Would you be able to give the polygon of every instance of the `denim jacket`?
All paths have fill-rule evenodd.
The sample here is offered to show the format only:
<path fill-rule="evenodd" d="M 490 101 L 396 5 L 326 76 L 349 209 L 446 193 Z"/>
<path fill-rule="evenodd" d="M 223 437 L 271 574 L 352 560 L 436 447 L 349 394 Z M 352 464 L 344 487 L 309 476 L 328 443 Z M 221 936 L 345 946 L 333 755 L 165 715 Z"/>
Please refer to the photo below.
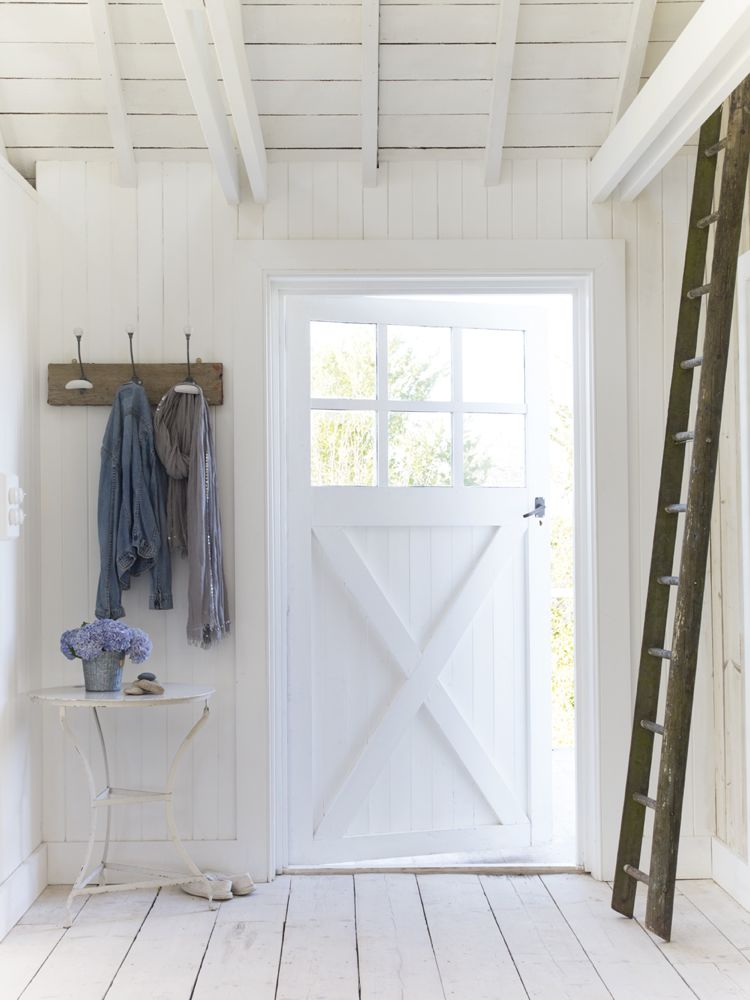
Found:
<path fill-rule="evenodd" d="M 165 507 L 166 475 L 155 451 L 152 413 L 144 387 L 129 381 L 117 390 L 101 448 L 101 465 L 98 504 L 98 526 L 101 565 L 96 606 L 96 617 L 118 619 L 125 615 L 120 594 L 130 586 L 130 578 L 149 570 L 151 579 L 150 609 L 169 609 L 173 607 L 171 588 L 171 568 Z"/>

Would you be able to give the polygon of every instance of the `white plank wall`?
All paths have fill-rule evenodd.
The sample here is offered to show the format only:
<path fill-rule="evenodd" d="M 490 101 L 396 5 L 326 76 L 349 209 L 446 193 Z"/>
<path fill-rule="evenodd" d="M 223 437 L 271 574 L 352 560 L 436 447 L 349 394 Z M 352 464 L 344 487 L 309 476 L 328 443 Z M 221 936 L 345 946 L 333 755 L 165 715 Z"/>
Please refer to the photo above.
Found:
<path fill-rule="evenodd" d="M 486 142 L 498 15 L 495 0 L 445 0 L 410 3 L 388 0 L 382 4 L 379 59 L 379 138 L 381 157 L 432 154 L 437 150 L 474 150 L 479 156 Z M 266 147 L 284 157 L 312 150 L 338 150 L 342 156 L 358 157 L 360 144 L 361 4 L 348 0 L 243 2 L 244 31 Z M 41 3 L 0 0 L 0 125 L 12 163 L 32 178 L 36 159 L 111 157 L 111 139 L 86 4 L 63 1 Z M 521 3 L 506 138 L 508 148 L 593 150 L 606 138 L 627 37 L 631 3 L 627 0 L 527 0 Z M 160 2 L 112 3 L 112 23 L 132 138 L 138 156 L 205 156 L 205 145 Z M 698 0 L 658 0 L 644 74 L 649 75 L 700 4 Z"/>
<path fill-rule="evenodd" d="M 233 463 L 231 289 L 227 287 L 226 252 L 237 225 L 207 164 L 142 164 L 137 191 L 116 186 L 113 166 L 107 163 L 46 164 L 42 177 L 41 263 L 41 358 L 45 369 L 50 360 L 68 360 L 74 355 L 73 327 L 84 328 L 83 355 L 87 361 L 128 360 L 126 329 L 135 328 L 135 357 L 142 362 L 184 359 L 184 325 L 193 327 L 192 356 L 224 361 L 226 405 L 214 411 L 225 547 L 225 569 L 231 602 L 233 591 Z M 43 677 L 47 685 L 79 682 L 80 662 L 69 663 L 57 652 L 56 639 L 61 629 L 92 618 L 99 570 L 96 512 L 102 434 L 110 411 L 106 408 L 42 408 L 41 447 L 43 475 L 42 539 L 48 558 L 41 598 L 44 634 Z M 218 689 L 212 703 L 212 718 L 183 761 L 177 788 L 177 820 L 182 836 L 192 841 L 222 842 L 235 840 L 235 783 L 234 646 L 232 637 L 208 652 L 186 645 L 186 562 L 173 558 L 174 611 L 148 611 L 148 580 L 139 578 L 123 596 L 128 622 L 146 628 L 155 643 L 149 667 L 163 680 L 211 683 Z M 142 717 L 139 711 L 102 722 L 113 738 L 115 782 L 128 788 L 163 784 L 169 761 L 198 711 L 192 707 L 175 707 Z M 45 713 L 45 839 L 56 845 L 81 841 L 87 834 L 87 810 L 79 763 L 64 745 L 54 713 Z M 157 841 L 165 838 L 162 810 L 146 807 L 114 813 L 114 839 Z M 84 718 L 73 722 L 90 742 Z M 127 661 L 125 678 L 139 672 Z"/>
<path fill-rule="evenodd" d="M 0 472 L 17 474 L 29 497 L 24 506 L 28 517 L 19 540 L 0 542 L 0 594 L 2 598 L 0 658 L 0 938 L 28 907 L 44 884 L 43 850 L 34 854 L 41 841 L 41 726 L 25 692 L 39 686 L 38 597 L 40 579 L 39 494 L 35 444 L 38 434 L 38 412 L 35 257 L 37 208 L 34 193 L 4 162 L 0 166 L 0 333 Z"/>
<path fill-rule="evenodd" d="M 216 412 L 223 509 L 232 584 L 232 346 L 228 316 L 235 288 L 229 287 L 227 262 L 236 231 L 244 239 L 622 238 L 627 241 L 628 293 L 628 378 L 631 420 L 628 460 L 631 472 L 632 639 L 638 649 L 659 462 L 658 428 L 663 425 L 675 315 L 692 174 L 692 157 L 678 157 L 634 205 L 588 205 L 586 160 L 572 158 L 518 159 L 505 161 L 501 185 L 486 189 L 479 161 L 459 159 L 384 163 L 377 188 L 363 189 L 358 165 L 350 161 L 270 163 L 268 203 L 263 209 L 246 200 L 236 214 L 225 206 L 209 167 L 199 163 L 141 163 L 136 191 L 118 189 L 108 163 L 52 163 L 40 165 L 38 188 L 42 202 L 42 361 L 69 359 L 74 345 L 72 327 L 85 328 L 84 351 L 89 360 L 126 359 L 125 327 L 137 323 L 137 353 L 142 360 L 178 359 L 182 352 L 182 328 L 188 317 L 194 327 L 194 353 L 226 364 L 227 404 Z M 52 568 L 42 590 L 45 683 L 62 683 L 77 671 L 55 651 L 59 630 L 91 614 L 97 572 L 96 509 L 98 450 L 106 413 L 45 408 L 42 415 L 43 537 Z M 155 637 L 157 670 L 168 679 L 211 679 L 218 689 L 215 719 L 196 744 L 181 778 L 179 824 L 183 833 L 197 843 L 233 840 L 236 830 L 235 769 L 252 765 L 234 760 L 234 718 L 231 707 L 236 671 L 231 640 L 216 654 L 187 649 L 184 640 L 184 572 L 176 566 L 177 611 L 163 615 L 147 611 L 143 589 L 125 596 L 130 621 L 146 626 Z M 713 692 L 710 663 L 711 624 L 708 620 L 696 697 L 696 716 L 684 818 L 686 874 L 708 874 L 710 839 L 715 827 Z M 74 761 L 63 755 L 55 721 L 46 720 L 45 836 L 61 848 L 50 856 L 76 859 L 63 842 L 83 840 L 83 785 Z M 132 781 L 159 779 L 188 713 L 175 711 L 173 718 L 138 723 L 124 718 L 117 733 L 116 763 Z M 117 829 L 119 838 L 163 838 L 161 822 L 145 811 Z M 59 582 L 73 574 L 83 585 L 63 588 Z M 262 454 L 246 456 L 260 467 Z"/>

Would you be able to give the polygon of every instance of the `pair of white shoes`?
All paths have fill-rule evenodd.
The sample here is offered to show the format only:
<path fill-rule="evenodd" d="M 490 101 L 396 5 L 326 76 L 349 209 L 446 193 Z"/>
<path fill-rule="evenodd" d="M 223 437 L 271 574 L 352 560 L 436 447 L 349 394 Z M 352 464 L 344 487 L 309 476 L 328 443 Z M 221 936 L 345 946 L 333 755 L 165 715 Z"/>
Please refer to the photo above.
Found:
<path fill-rule="evenodd" d="M 211 884 L 212 891 L 211 896 L 213 901 L 226 901 L 231 899 L 235 896 L 241 896 L 248 895 L 255 890 L 255 885 L 250 875 L 246 873 L 231 875 L 214 872 L 205 872 L 204 876 Z M 205 882 L 200 879 L 180 886 L 185 893 L 209 899 L 209 892 Z"/>

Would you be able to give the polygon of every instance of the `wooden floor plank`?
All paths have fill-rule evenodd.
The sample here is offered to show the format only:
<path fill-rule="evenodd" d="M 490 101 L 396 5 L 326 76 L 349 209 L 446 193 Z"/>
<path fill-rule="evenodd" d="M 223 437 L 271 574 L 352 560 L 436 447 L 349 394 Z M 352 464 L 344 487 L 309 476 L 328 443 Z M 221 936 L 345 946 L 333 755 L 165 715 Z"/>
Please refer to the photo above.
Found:
<path fill-rule="evenodd" d="M 598 882 L 587 876 L 552 875 L 542 879 L 569 925 L 615 1000 L 694 1000 L 695 995 L 638 923 L 611 910 L 611 891 L 607 884 Z"/>
<path fill-rule="evenodd" d="M 353 876 L 304 876 L 292 880 L 276 1000 L 358 1000 L 359 993 L 355 927 Z"/>
<path fill-rule="evenodd" d="M 609 1000 L 611 993 L 604 984 L 544 885 L 537 876 L 481 876 L 480 881 L 531 1000 Z"/>
<path fill-rule="evenodd" d="M 107 996 L 107 1000 L 189 1000 L 218 912 L 209 910 L 206 900 L 187 895 L 177 888 L 161 889 L 150 912 L 119 971 Z"/>
<path fill-rule="evenodd" d="M 259 885 L 251 895 L 239 897 L 222 904 L 198 978 L 192 1000 L 274 1000 L 290 889 L 289 876 L 282 876 L 271 883 Z"/>
<path fill-rule="evenodd" d="M 672 940 L 666 943 L 655 935 L 650 935 L 663 954 L 701 1000 L 750 1000 L 750 962 L 687 896 L 678 890 L 675 899 Z M 645 911 L 645 893 L 640 893 L 636 900 L 635 917 L 644 927 Z"/>
<path fill-rule="evenodd" d="M 90 899 L 74 924 L 67 932 L 22 996 L 24 1000 L 100 1000 L 104 996 L 133 942 L 154 900 L 155 890 L 137 890 L 133 891 L 95 896 Z"/>
<path fill-rule="evenodd" d="M 750 957 L 750 912 L 734 899 L 712 880 L 683 880 L 678 883 L 679 892 L 687 897 L 722 933 L 734 946 Z"/>
<path fill-rule="evenodd" d="M 62 925 L 66 912 L 66 901 L 70 886 L 50 886 L 42 893 L 20 921 L 0 943 L 0 997 L 14 1000 L 32 981 L 66 933 Z M 77 916 L 86 901 L 81 896 L 75 900 L 74 912 Z"/>
<path fill-rule="evenodd" d="M 522 1000 L 528 996 L 494 918 L 477 876 L 441 875 L 422 875 L 417 878 L 446 1000 Z"/>
<path fill-rule="evenodd" d="M 415 876 L 406 874 L 364 874 L 355 876 L 357 935 L 362 1000 L 438 1000 L 444 996 L 438 969 L 423 911 L 419 890 Z"/>

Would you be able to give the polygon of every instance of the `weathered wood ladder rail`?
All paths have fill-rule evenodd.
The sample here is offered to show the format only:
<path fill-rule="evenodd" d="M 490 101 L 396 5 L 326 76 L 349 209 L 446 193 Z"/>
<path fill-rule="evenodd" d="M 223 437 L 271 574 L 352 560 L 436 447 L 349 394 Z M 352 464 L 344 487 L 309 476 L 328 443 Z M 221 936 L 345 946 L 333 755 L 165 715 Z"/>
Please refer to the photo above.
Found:
<path fill-rule="evenodd" d="M 638 881 L 647 885 L 646 926 L 667 941 L 671 935 L 678 848 L 709 541 L 711 513 L 715 481 L 741 227 L 750 153 L 750 76 L 731 95 L 726 113 L 726 137 L 719 139 L 723 109 L 714 113 L 701 128 L 687 243 L 650 568 L 630 752 L 612 902 L 612 908 L 632 918 Z M 651 856 L 648 873 L 639 869 L 646 810 L 655 811 Z M 655 736 L 662 740 L 656 799 L 648 795 Z M 663 664 L 668 670 L 664 723 L 656 723 Z M 701 368 L 694 431 L 688 430 L 695 369 Z M 679 575 L 673 575 L 679 518 L 685 516 Z M 686 447 L 693 442 L 686 502 L 681 502 Z M 708 300 L 702 355 L 696 355 L 703 298 Z M 664 646 L 672 591 L 675 599 L 671 649 Z M 718 156 L 723 151 L 718 207 L 713 207 Z M 706 274 L 710 227 L 715 226 L 710 275 Z"/>

